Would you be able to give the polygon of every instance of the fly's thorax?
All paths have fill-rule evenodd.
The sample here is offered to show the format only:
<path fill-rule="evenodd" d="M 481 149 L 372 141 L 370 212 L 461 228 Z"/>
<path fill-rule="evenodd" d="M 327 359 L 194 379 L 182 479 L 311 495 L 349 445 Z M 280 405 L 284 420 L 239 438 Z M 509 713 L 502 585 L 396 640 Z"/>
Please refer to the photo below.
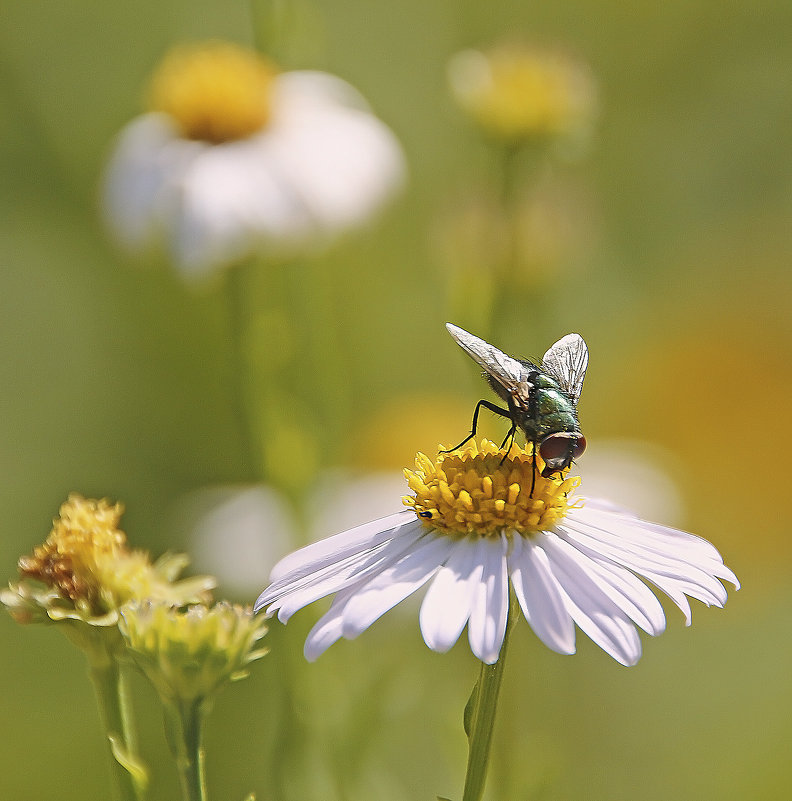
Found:
<path fill-rule="evenodd" d="M 576 409 L 568 395 L 558 388 L 539 388 L 537 392 L 537 426 L 539 434 L 558 432 L 580 433 Z"/>
<path fill-rule="evenodd" d="M 553 408 L 552 410 L 544 412 L 540 411 L 534 418 L 528 414 L 515 414 L 514 421 L 525 434 L 528 441 L 541 442 L 547 435 L 558 433 L 564 433 L 580 435 L 581 433 L 575 410 Z"/>

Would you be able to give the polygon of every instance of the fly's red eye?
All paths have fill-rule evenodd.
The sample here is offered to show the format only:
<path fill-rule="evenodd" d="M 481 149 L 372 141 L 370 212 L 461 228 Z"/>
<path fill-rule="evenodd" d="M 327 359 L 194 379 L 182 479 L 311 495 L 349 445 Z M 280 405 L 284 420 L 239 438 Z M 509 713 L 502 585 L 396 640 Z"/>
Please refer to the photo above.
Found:
<path fill-rule="evenodd" d="M 564 435 L 550 435 L 543 440 L 539 447 L 539 453 L 546 464 L 553 464 L 559 462 L 567 462 L 569 459 L 571 442 L 569 437 Z"/>
<path fill-rule="evenodd" d="M 553 471 L 567 468 L 573 459 L 578 458 L 584 451 L 586 447 L 586 441 L 583 436 L 567 433 L 550 434 L 539 444 L 539 453 L 547 468 L 551 468 Z"/>

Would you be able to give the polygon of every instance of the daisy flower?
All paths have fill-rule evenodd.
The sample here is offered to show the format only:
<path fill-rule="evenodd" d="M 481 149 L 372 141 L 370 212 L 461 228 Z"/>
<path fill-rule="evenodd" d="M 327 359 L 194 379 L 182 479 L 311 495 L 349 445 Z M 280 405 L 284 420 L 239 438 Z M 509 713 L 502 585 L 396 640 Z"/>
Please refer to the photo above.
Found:
<path fill-rule="evenodd" d="M 507 454 L 486 439 L 449 453 L 440 453 L 434 461 L 418 453 L 415 471 L 404 470 L 412 494 L 403 498 L 409 509 L 309 545 L 281 560 L 272 571 L 271 584 L 259 597 L 254 609 L 277 615 L 284 624 L 294 612 L 325 596 L 336 595 L 331 606 L 309 633 L 304 650 L 307 659 L 314 660 L 339 638 L 353 639 L 400 602 L 428 584 L 420 609 L 420 628 L 427 646 L 442 653 L 454 646 L 466 625 L 472 653 L 486 665 L 497 662 L 507 627 L 510 586 L 528 623 L 545 645 L 562 655 L 575 653 L 575 625 L 621 665 L 635 665 L 642 653 L 637 627 L 654 636 L 665 630 L 664 609 L 646 582 L 665 593 L 691 623 L 690 597 L 721 608 L 728 597 L 722 580 L 740 585 L 713 545 L 693 535 L 643 520 L 605 502 L 574 496 L 579 480 L 561 472 L 543 478 L 540 455 L 514 445 Z"/>
<path fill-rule="evenodd" d="M 257 54 L 230 43 L 214 42 L 177 48 L 168 55 L 153 78 L 148 96 L 149 111 L 130 122 L 119 136 L 105 175 L 103 206 L 109 225 L 122 244 L 135 251 L 164 239 L 178 268 L 187 275 L 198 276 L 261 252 L 285 256 L 324 243 L 337 233 L 365 222 L 402 184 L 405 170 L 402 151 L 392 132 L 371 112 L 362 97 L 349 84 L 327 73 L 305 71 L 283 72 Z"/>

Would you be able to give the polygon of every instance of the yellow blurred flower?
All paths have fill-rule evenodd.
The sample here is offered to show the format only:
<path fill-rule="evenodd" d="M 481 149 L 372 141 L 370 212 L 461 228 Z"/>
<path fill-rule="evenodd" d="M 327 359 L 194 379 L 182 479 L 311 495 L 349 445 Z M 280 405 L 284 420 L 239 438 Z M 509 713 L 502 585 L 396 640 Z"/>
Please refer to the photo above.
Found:
<path fill-rule="evenodd" d="M 232 43 L 212 42 L 175 48 L 154 76 L 148 95 L 150 110 L 128 124 L 121 133 L 106 172 L 103 207 L 111 228 L 122 244 L 135 251 L 164 240 L 177 267 L 187 276 L 201 276 L 256 254 L 285 255 L 320 246 L 345 229 L 364 223 L 402 185 L 405 169 L 401 148 L 391 131 L 371 112 L 362 97 L 346 82 L 326 73 L 305 71 L 283 72 L 257 54 Z"/>
<path fill-rule="evenodd" d="M 196 47 L 180 46 L 168 53 L 152 79 L 149 95 L 150 108 L 168 115 L 175 123 L 184 138 L 217 144 L 246 138 L 260 131 L 270 120 L 273 83 L 278 71 L 275 65 L 240 47 L 229 43 L 218 42 L 210 45 Z"/>
<path fill-rule="evenodd" d="M 459 53 L 449 62 L 448 73 L 453 95 L 462 109 L 467 112 L 486 135 L 497 141 L 514 144 L 530 141 L 540 142 L 559 141 L 578 144 L 585 140 L 590 131 L 596 111 L 596 87 L 590 72 L 586 66 L 560 51 L 517 44 L 503 44 L 485 52 L 470 50 Z"/>
<path fill-rule="evenodd" d="M 453 441 L 460 431 L 470 427 L 470 405 L 457 395 L 425 392 L 399 395 L 385 402 L 369 416 L 360 422 L 350 441 L 348 460 L 356 467 L 371 471 L 398 471 L 399 475 L 404 464 L 412 460 L 414 453 L 410 440 L 429 450 L 440 442 Z M 412 431 L 409 439 L 403 435 L 406 430 Z"/>

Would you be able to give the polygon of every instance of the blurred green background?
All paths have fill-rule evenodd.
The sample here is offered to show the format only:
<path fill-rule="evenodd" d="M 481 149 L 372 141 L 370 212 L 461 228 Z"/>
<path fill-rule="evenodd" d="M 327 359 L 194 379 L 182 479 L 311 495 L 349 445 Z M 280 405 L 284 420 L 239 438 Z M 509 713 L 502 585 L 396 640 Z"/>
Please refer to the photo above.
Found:
<path fill-rule="evenodd" d="M 274 280 L 296 334 L 284 377 L 304 400 L 293 421 L 316 446 L 317 470 L 396 471 L 415 452 L 462 436 L 483 386 L 442 325 L 448 319 L 474 328 L 477 312 L 452 299 L 456 212 L 493 189 L 493 156 L 449 98 L 444 67 L 455 51 L 513 35 L 566 47 L 589 63 L 600 87 L 600 120 L 586 159 L 543 176 L 550 235 L 541 290 L 517 286 L 494 343 L 515 355 L 537 355 L 570 329 L 585 335 L 592 359 L 580 409 L 591 460 L 612 442 L 643 442 L 676 488 L 666 521 L 713 541 L 744 583 L 722 611 L 696 607 L 691 630 L 673 609 L 665 635 L 649 642 L 637 668 L 623 669 L 580 635 L 578 656 L 565 658 L 546 650 L 522 623 L 512 640 L 487 798 L 492 799 L 719 799 L 786 799 L 792 796 L 790 650 L 790 478 L 792 365 L 792 5 L 785 0 L 666 2 L 409 2 L 372 4 L 298 0 L 289 37 L 272 45 L 286 66 L 327 69 L 355 84 L 398 135 L 410 160 L 410 186 L 378 223 L 309 263 L 282 266 L 275 280 L 263 270 L 249 282 L 249 309 L 268 308 Z M 59 3 L 5 0 L 0 29 L 0 369 L 0 568 L 12 579 L 17 559 L 46 537 L 52 517 L 70 490 L 125 502 L 124 526 L 133 544 L 155 553 L 192 546 L 173 518 L 174 505 L 190 490 L 248 480 L 233 415 L 227 311 L 221 291 L 187 289 L 164 261 L 141 268 L 108 241 L 98 214 L 97 185 L 114 134 L 139 111 L 144 81 L 165 50 L 176 41 L 222 37 L 250 44 L 258 6 L 217 0 Z M 212 798 L 240 799 L 252 789 L 268 801 L 460 797 L 466 748 L 460 717 L 478 668 L 464 641 L 443 657 L 423 646 L 413 608 L 391 614 L 354 642 L 340 642 L 312 666 L 301 659 L 302 638 L 320 610 L 309 609 L 269 635 L 273 655 L 254 666 L 251 678 L 225 691 L 208 725 L 208 774 Z M 0 798 L 17 800 L 109 798 L 109 784 L 85 660 L 55 630 L 20 626 L 2 616 Z M 177 794 L 154 698 L 141 679 L 139 713 L 157 801 Z M 305 376 L 326 331 L 334 347 L 315 393 Z M 251 349 L 266 368 L 272 329 L 263 324 L 251 334 Z M 218 592 L 250 603 L 266 581 L 246 595 L 223 585 Z M 388 445 L 377 460 L 362 451 L 376 440 Z M 504 434 L 496 421 L 484 433 Z"/>

